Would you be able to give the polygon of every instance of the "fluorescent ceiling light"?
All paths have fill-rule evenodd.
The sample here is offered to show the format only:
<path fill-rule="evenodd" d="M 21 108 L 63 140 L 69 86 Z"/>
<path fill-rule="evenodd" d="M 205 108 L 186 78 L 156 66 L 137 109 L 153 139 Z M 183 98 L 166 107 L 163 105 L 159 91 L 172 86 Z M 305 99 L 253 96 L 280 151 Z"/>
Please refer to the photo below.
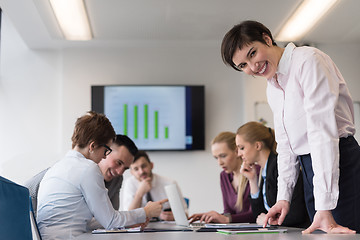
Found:
<path fill-rule="evenodd" d="M 88 18 L 87 14 L 83 0 L 49 0 L 54 12 L 61 29 L 64 35 L 67 40 L 92 40 L 92 35 Z"/>
<path fill-rule="evenodd" d="M 280 31 L 276 37 L 276 41 L 296 41 L 301 39 L 316 23 L 338 0 L 304 0 L 299 6 L 294 13 L 285 24 Z"/>

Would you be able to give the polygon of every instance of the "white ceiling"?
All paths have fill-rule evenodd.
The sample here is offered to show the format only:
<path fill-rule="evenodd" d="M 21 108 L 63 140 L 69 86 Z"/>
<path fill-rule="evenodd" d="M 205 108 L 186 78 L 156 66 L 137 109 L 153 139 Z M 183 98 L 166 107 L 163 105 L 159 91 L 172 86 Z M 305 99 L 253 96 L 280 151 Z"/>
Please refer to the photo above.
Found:
<path fill-rule="evenodd" d="M 246 19 L 257 20 L 265 24 L 275 35 L 282 24 L 302 0 L 164 0 L 85 0 L 94 37 L 91 41 L 81 42 L 64 40 L 49 5 L 48 0 L 0 0 L 0 5 L 4 14 L 8 16 L 28 46 L 32 48 L 53 48 L 76 47 L 110 46 L 120 44 L 149 42 L 153 43 L 176 42 L 199 42 L 212 41 L 221 42 L 223 35 L 234 25 Z M 315 26 L 311 32 L 304 37 L 303 42 L 315 44 L 324 43 L 360 43 L 360 0 L 342 0 Z"/>

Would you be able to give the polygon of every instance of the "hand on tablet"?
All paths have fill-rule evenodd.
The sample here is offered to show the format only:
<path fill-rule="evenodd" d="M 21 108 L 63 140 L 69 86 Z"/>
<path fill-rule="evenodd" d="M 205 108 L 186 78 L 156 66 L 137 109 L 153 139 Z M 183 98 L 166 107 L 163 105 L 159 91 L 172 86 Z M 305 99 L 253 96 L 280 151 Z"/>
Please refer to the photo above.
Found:
<path fill-rule="evenodd" d="M 281 225 L 289 211 L 290 207 L 290 203 L 288 201 L 284 200 L 279 200 L 276 204 L 271 207 L 265 217 L 263 225 L 265 228 L 267 224 L 274 225 Z"/>

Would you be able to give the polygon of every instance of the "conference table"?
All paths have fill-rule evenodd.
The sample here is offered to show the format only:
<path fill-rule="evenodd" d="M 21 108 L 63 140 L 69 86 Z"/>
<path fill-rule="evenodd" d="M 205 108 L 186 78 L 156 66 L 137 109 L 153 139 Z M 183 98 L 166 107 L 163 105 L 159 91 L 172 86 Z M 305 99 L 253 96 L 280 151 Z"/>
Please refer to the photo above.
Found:
<path fill-rule="evenodd" d="M 255 239 L 268 240 L 301 240 L 299 239 L 309 240 L 360 240 L 360 234 L 326 234 L 320 231 L 310 234 L 303 234 L 300 232 L 304 229 L 291 228 L 287 228 L 287 233 L 260 233 L 238 234 L 224 234 L 216 232 L 208 232 L 186 231 L 171 231 L 149 232 L 116 233 L 91 234 L 91 232 L 82 234 L 75 239 L 80 240 L 90 240 L 94 239 L 101 240 L 119 240 L 123 239 L 130 240 L 234 240 L 251 240 Z M 148 227 L 158 226 L 159 223 L 150 223 Z"/>

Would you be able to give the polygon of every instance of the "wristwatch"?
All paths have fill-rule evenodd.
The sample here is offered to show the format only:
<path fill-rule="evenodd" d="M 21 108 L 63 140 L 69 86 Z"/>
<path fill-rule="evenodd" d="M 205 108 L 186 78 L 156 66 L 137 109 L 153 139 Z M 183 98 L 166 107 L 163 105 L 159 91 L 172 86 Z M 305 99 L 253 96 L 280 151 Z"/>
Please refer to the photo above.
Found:
<path fill-rule="evenodd" d="M 232 221 L 232 218 L 230 213 L 225 213 L 221 214 L 229 218 L 229 223 L 233 222 Z"/>

